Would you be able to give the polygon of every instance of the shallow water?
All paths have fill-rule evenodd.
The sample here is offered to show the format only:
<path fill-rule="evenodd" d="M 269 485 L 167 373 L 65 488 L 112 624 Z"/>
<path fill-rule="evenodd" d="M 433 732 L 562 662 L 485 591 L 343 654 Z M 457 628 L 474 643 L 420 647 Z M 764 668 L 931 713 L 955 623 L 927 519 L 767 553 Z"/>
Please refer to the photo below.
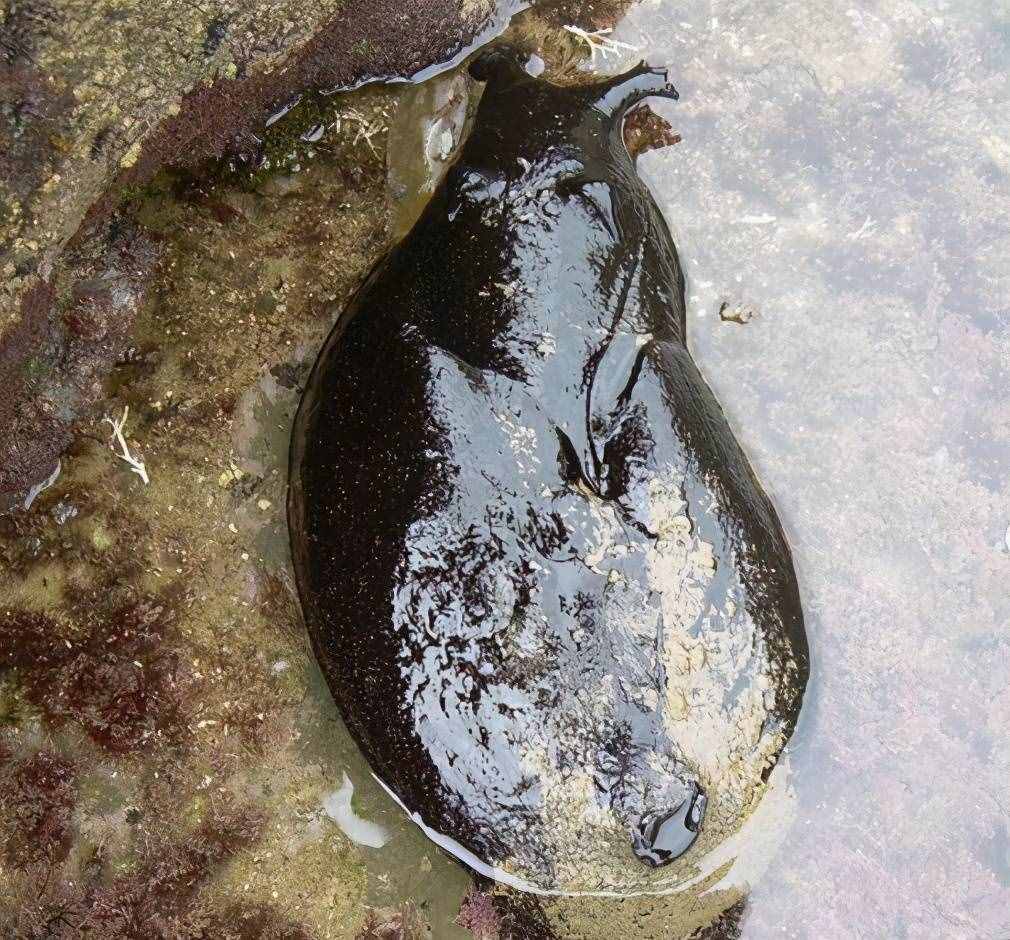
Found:
<path fill-rule="evenodd" d="M 813 655 L 813 676 L 777 803 L 768 798 L 736 846 L 755 857 L 733 867 L 718 886 L 750 890 L 742 925 L 744 938 L 950 937 L 992 940 L 1010 935 L 1010 740 L 1010 599 L 1010 402 L 1010 236 L 1009 15 L 980 4 L 876 3 L 852 9 L 819 3 L 684 4 L 650 0 L 633 5 L 612 36 L 637 48 L 595 63 L 615 73 L 639 57 L 669 66 L 682 100 L 655 103 L 684 141 L 639 161 L 670 225 L 688 275 L 689 345 L 774 501 L 794 549 Z M 170 261 L 138 335 L 162 357 L 125 374 L 112 393 L 131 406 L 131 432 L 153 473 L 144 489 L 104 448 L 104 431 L 64 460 L 64 473 L 33 507 L 46 552 L 23 587 L 33 606 L 97 575 L 67 547 L 81 541 L 96 572 L 121 570 L 132 538 L 142 547 L 144 571 L 120 575 L 143 593 L 169 581 L 198 586 L 202 604 L 179 615 L 205 651 L 245 640 L 245 654 L 220 656 L 227 683 L 199 687 L 199 708 L 247 695 L 271 705 L 272 749 L 215 771 L 240 794 L 266 780 L 256 798 L 278 823 L 215 887 L 230 900 L 243 880 L 295 918 L 333 923 L 333 936 L 354 936 L 364 903 L 389 909 L 412 899 L 439 940 L 471 936 L 452 923 L 471 876 L 430 842 L 383 791 L 344 729 L 317 667 L 294 630 L 278 633 L 272 620 L 294 617 L 293 608 L 258 603 L 265 574 L 283 580 L 288 553 L 282 506 L 295 373 L 311 361 L 332 316 L 381 248 L 377 185 L 360 182 L 383 159 L 345 118 L 343 142 L 321 172 L 296 156 L 256 194 L 228 190 L 221 198 L 246 214 L 219 225 L 192 207 L 165 224 Z M 389 137 L 392 229 L 401 232 L 421 208 L 410 189 L 443 167 L 465 116 L 454 72 L 415 88 L 397 88 Z M 137 783 L 168 758 L 156 751 L 116 768 L 119 790 L 155 820 L 165 810 L 188 813 L 209 762 L 236 749 L 207 722 L 193 723 L 191 753 L 178 777 L 179 806 Z M 676 910 L 645 902 L 625 911 L 633 928 L 615 927 L 605 904 L 560 936 L 680 937 Z M 126 860 L 147 834 L 120 821 L 109 851 Z M 76 824 L 88 839 L 105 810 L 82 789 Z M 215 372 L 185 370 L 191 346 L 221 364 Z M 237 312 L 256 310 L 254 363 Z M 381 124 L 367 96 L 338 102 Z M 161 408 L 173 388 L 184 407 L 170 419 Z M 555 38 L 542 57 L 552 69 L 562 39 Z M 32 748 L 40 725 L 20 719 Z M 81 512 L 58 523 L 66 499 Z"/>
<path fill-rule="evenodd" d="M 641 168 L 668 219 L 688 274 L 690 344 L 779 510 L 793 546 L 805 602 L 814 673 L 790 761 L 794 818 L 769 868 L 736 872 L 751 888 L 742 928 L 744 937 L 1003 937 L 1010 931 L 1010 794 L 1008 578 L 1010 408 L 1005 393 L 1010 365 L 1010 234 L 1007 16 L 976 7 L 880 2 L 853 10 L 826 3 L 679 4 L 649 0 L 633 6 L 613 36 L 639 50 L 605 62 L 615 72 L 640 56 L 669 66 L 682 100 L 654 104 L 684 138 L 680 145 L 642 157 Z"/>
<path fill-rule="evenodd" d="M 683 136 L 683 144 L 644 156 L 640 167 L 664 210 L 688 273 L 689 342 L 777 507 L 795 552 L 812 650 L 813 676 L 792 750 L 796 819 L 777 858 L 752 890 L 743 924 L 743 937 L 1006 937 L 1010 931 L 1010 735 L 1010 552 L 1004 536 L 1010 519 L 1010 252 L 1008 14 L 977 4 L 878 2 L 854 8 L 828 3 L 677 4 L 655 0 L 635 5 L 613 36 L 638 46 L 650 62 L 668 64 L 682 100 L 655 104 Z M 719 319 L 722 303 L 756 313 L 746 325 Z"/>

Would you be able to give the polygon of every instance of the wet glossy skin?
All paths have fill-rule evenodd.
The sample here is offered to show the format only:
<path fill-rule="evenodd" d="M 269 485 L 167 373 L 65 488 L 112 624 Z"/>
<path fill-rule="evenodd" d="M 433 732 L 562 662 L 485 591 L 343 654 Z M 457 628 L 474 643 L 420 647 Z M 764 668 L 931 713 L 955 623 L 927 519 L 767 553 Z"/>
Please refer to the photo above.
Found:
<path fill-rule="evenodd" d="M 695 856 L 735 831 L 755 804 L 795 721 L 807 673 L 806 643 L 792 561 L 778 521 L 685 345 L 683 279 L 669 231 L 624 148 L 621 132 L 624 110 L 647 94 L 677 96 L 660 71 L 638 69 L 607 84 L 566 90 L 529 77 L 507 51 L 491 51 L 472 68 L 487 84 L 470 140 L 412 232 L 371 274 L 330 335 L 309 382 L 293 436 L 290 512 L 295 567 L 309 630 L 334 697 L 377 775 L 432 836 L 473 865 L 521 887 L 543 891 L 628 894 L 668 889 L 684 879 Z"/>

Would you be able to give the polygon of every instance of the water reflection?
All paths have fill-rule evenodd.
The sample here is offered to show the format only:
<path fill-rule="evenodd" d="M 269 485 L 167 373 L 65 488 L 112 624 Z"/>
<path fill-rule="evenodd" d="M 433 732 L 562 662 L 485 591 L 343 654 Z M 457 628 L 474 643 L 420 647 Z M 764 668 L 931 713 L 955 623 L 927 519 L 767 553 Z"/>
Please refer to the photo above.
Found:
<path fill-rule="evenodd" d="M 976 5 L 878 3 L 855 9 L 828 3 L 681 4 L 647 1 L 635 6 L 614 34 L 672 68 L 683 97 L 675 110 L 657 102 L 684 142 L 640 161 L 687 261 L 691 345 L 783 517 L 799 570 L 817 679 L 809 690 L 792 763 L 798 815 L 785 846 L 751 892 L 743 937 L 996 937 L 1010 932 L 1010 861 L 1007 836 L 1010 680 L 1010 555 L 1003 538 L 1010 512 L 1008 370 L 1010 306 L 1010 236 L 1007 15 Z M 744 305 L 757 313 L 745 326 L 720 321 L 721 304 Z"/>

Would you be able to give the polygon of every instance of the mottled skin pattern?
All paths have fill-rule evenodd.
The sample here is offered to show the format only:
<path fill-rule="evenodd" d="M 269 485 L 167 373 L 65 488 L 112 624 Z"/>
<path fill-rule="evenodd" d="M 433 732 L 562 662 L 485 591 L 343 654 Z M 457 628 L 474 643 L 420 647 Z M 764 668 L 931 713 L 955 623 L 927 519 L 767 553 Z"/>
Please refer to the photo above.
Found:
<path fill-rule="evenodd" d="M 793 563 L 777 519 L 685 345 L 683 277 L 667 225 L 636 173 L 621 136 L 625 110 L 648 95 L 677 96 L 664 73 L 642 66 L 605 84 L 564 89 L 528 76 L 507 49 L 482 54 L 471 71 L 487 83 L 470 140 L 410 235 L 372 272 L 330 335 L 308 384 L 293 437 L 290 518 L 299 590 L 317 655 L 349 727 L 377 773 L 406 808 L 471 864 L 531 891 L 622 895 L 670 890 L 695 873 L 702 854 L 738 829 L 757 801 L 794 724 L 807 674 L 807 652 Z"/>

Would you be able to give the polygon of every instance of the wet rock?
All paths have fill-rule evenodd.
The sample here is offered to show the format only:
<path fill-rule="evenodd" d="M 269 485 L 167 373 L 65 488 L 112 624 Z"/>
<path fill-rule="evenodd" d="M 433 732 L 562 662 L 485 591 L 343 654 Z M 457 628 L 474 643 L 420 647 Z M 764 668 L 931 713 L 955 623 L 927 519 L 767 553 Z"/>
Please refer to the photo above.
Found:
<path fill-rule="evenodd" d="M 312 5 L 226 0 L 212 12 L 179 0 L 124 4 L 107 0 L 76 7 L 40 0 L 15 0 L 0 11 L 0 379 L 7 391 L 0 405 L 0 512 L 13 506 L 48 473 L 69 441 L 73 421 L 96 403 L 98 381 L 107 373 L 132 322 L 136 299 L 116 303 L 115 336 L 97 342 L 86 322 L 66 368 L 65 297 L 81 275 L 63 251 L 72 239 L 79 243 L 95 236 L 95 222 L 107 216 L 124 188 L 141 185 L 165 164 L 193 164 L 249 145 L 272 112 L 303 88 L 339 88 L 374 79 L 403 78 L 451 58 L 484 31 L 502 26 L 512 5 L 491 0 L 432 0 L 401 6 L 366 0 L 328 0 Z"/>

